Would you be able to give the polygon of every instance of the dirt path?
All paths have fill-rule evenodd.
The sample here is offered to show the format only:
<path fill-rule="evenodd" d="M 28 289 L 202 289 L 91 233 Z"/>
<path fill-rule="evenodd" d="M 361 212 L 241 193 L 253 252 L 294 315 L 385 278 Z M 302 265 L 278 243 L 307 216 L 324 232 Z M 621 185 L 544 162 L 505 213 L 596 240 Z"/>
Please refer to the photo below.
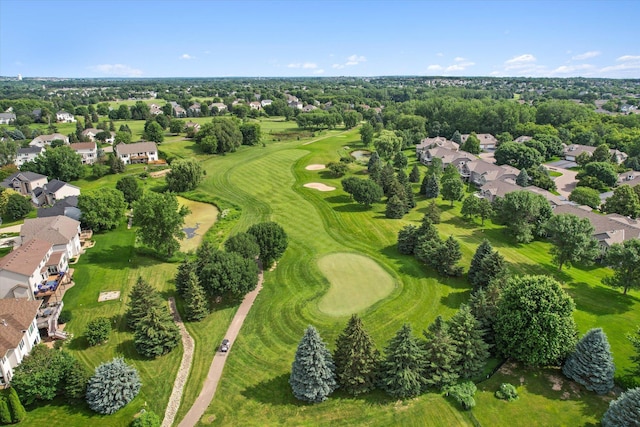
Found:
<path fill-rule="evenodd" d="M 173 424 L 176 415 L 179 408 L 185 384 L 191 367 L 194 350 L 194 342 L 184 325 L 176 308 L 175 302 L 175 298 L 169 298 L 169 304 L 176 323 L 180 331 L 183 347 L 183 354 L 181 362 L 167 406 L 162 424 L 162 427 L 169 427 Z"/>
<path fill-rule="evenodd" d="M 208 407 L 214 396 L 223 371 L 227 356 L 231 351 L 245 319 L 257 296 L 262 287 L 263 281 L 263 273 L 262 266 L 259 265 L 260 273 L 259 271 L 258 283 L 255 290 L 247 294 L 238 309 L 224 337 L 230 340 L 230 347 L 227 353 L 217 352 L 217 348 L 211 350 L 216 352 L 211 364 L 208 374 L 200 394 L 191 408 L 179 425 L 179 427 L 191 427 L 196 425 Z"/>

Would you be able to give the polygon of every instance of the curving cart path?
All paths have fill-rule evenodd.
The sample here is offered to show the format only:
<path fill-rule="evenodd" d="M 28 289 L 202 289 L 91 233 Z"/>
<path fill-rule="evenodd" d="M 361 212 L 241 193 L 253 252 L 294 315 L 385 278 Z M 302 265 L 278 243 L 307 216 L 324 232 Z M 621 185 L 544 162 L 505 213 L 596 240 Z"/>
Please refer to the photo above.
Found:
<path fill-rule="evenodd" d="M 193 427 L 200 419 L 208 407 L 214 396 L 223 371 L 227 356 L 231 350 L 246 317 L 256 298 L 262 287 L 263 281 L 263 272 L 261 264 L 259 263 L 259 270 L 258 283 L 255 290 L 246 295 L 238 309 L 224 337 L 230 340 L 230 347 L 228 353 L 222 353 L 216 350 L 216 353 L 213 359 L 206 379 L 200 394 L 191 408 L 180 423 L 178 427 Z"/>

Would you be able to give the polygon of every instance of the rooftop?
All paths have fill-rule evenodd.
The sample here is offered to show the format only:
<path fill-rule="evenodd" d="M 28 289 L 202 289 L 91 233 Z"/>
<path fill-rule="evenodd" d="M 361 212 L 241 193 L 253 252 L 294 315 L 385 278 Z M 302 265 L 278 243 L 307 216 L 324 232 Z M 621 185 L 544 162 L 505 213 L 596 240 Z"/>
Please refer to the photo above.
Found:
<path fill-rule="evenodd" d="M 8 298 L 6 299 L 0 299 L 0 356 L 5 356 L 8 350 L 15 348 L 18 346 L 24 335 L 24 331 L 28 330 L 35 317 L 42 302 L 41 300 L 33 300 Z"/>
<path fill-rule="evenodd" d="M 31 276 L 38 268 L 40 264 L 52 247 L 52 243 L 44 240 L 36 239 L 31 239 L 16 249 L 0 259 L 0 270 L 4 270 L 26 276 Z"/>

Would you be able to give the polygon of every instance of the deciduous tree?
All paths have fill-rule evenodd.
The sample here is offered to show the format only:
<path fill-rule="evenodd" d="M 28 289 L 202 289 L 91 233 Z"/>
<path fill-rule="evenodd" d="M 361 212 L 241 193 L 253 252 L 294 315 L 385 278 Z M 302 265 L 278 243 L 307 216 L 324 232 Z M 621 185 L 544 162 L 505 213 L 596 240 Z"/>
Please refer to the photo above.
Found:
<path fill-rule="evenodd" d="M 461 200 L 464 196 L 464 185 L 459 177 L 453 177 L 449 178 L 443 177 L 442 184 L 442 196 L 443 200 L 447 200 L 451 202 L 451 206 L 453 206 L 453 202 Z"/>
<path fill-rule="evenodd" d="M 246 232 L 253 236 L 260 249 L 260 259 L 265 267 L 270 266 L 282 256 L 288 245 L 288 235 L 278 223 L 274 222 L 263 222 L 251 226 Z"/>
<path fill-rule="evenodd" d="M 623 185 L 614 189 L 613 195 L 607 198 L 602 208 L 603 211 L 607 213 L 615 213 L 633 218 L 640 216 L 640 199 L 634 189 L 628 185 Z"/>
<path fill-rule="evenodd" d="M 548 237 L 554 246 L 550 250 L 553 262 L 558 265 L 558 269 L 561 270 L 563 265 L 570 265 L 579 262 L 590 263 L 597 257 L 600 252 L 600 248 L 597 241 L 593 236 L 594 229 L 588 218 L 579 218 L 578 216 L 570 214 L 560 214 L 558 215 L 553 215 L 548 221 L 545 227 Z"/>
<path fill-rule="evenodd" d="M 94 346 L 102 343 L 107 341 L 112 328 L 111 329 L 111 324 L 109 319 L 104 317 L 98 317 L 88 322 L 85 331 L 85 336 L 90 346 Z"/>
<path fill-rule="evenodd" d="M 247 259 L 236 253 L 225 252 L 215 249 L 210 243 L 206 242 L 197 250 L 197 265 L 196 272 L 201 285 L 210 296 L 217 296 L 228 293 L 236 297 L 242 297 L 256 288 L 258 279 L 258 269 L 254 260 Z"/>
<path fill-rule="evenodd" d="M 164 256 L 171 257 L 180 247 L 179 240 L 184 238 L 185 234 L 182 229 L 185 216 L 189 213 L 189 209 L 184 205 L 180 206 L 175 195 L 170 193 L 161 194 L 148 191 L 137 201 L 133 203 L 133 223 L 139 227 L 135 235 L 140 242 L 151 247 Z"/>
<path fill-rule="evenodd" d="M 471 133 L 467 138 L 465 142 L 461 145 L 460 149 L 469 153 L 474 154 L 478 154 L 481 152 L 480 141 L 475 133 Z"/>
<path fill-rule="evenodd" d="M 114 228 L 121 222 L 126 204 L 123 193 L 113 188 L 105 188 L 98 191 L 93 191 L 82 193 L 78 198 L 78 207 L 81 211 L 81 222 L 87 227 L 97 231 L 106 230 Z"/>
<path fill-rule="evenodd" d="M 602 281 L 605 285 L 622 288 L 625 295 L 629 289 L 640 289 L 640 239 L 630 239 L 620 244 L 616 243 L 611 246 L 604 256 L 603 263 L 613 269 L 614 272 L 613 276 L 605 277 Z"/>
<path fill-rule="evenodd" d="M 600 194 L 597 190 L 587 187 L 576 187 L 569 196 L 569 200 L 576 203 L 580 205 L 585 205 L 591 207 L 592 209 L 596 209 L 600 206 L 601 202 L 599 195 Z"/>
<path fill-rule="evenodd" d="M 127 175 L 116 182 L 116 189 L 122 192 L 124 197 L 125 202 L 126 202 L 130 205 L 137 200 L 142 196 L 143 190 L 139 185 L 137 178 L 131 175 Z"/>
<path fill-rule="evenodd" d="M 496 217 L 499 223 L 506 225 L 506 231 L 514 237 L 519 242 L 524 243 L 528 243 L 536 236 L 542 235 L 544 231 L 544 226 L 552 214 L 552 211 L 549 202 L 541 195 L 522 190 L 523 191 L 514 191 L 506 194 L 504 198 L 495 199 L 493 207 L 495 211 Z"/>
<path fill-rule="evenodd" d="M 171 163 L 171 171 L 166 175 L 166 180 L 169 191 L 181 193 L 195 189 L 202 180 L 204 175 L 204 170 L 198 161 L 192 158 L 188 158 L 186 159 L 180 159 L 176 160 Z"/>
<path fill-rule="evenodd" d="M 260 252 L 260 248 L 254 236 L 248 233 L 241 232 L 231 236 L 224 242 L 225 251 L 237 253 L 243 257 L 252 260 L 259 256 Z"/>

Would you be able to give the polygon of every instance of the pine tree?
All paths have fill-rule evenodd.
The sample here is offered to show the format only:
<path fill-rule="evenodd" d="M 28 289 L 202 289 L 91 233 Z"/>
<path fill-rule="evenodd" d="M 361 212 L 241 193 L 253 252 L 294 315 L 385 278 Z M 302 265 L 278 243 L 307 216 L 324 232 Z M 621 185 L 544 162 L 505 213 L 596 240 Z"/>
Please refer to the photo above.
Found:
<path fill-rule="evenodd" d="M 423 219 L 427 218 L 434 224 L 439 224 L 441 220 L 441 210 L 439 209 L 435 200 L 432 200 L 426 208 L 425 213 Z"/>
<path fill-rule="evenodd" d="M 298 346 L 292 368 L 291 375 L 289 381 L 294 395 L 297 399 L 312 403 L 318 403 L 324 401 L 337 387 L 334 362 L 331 354 L 322 340 L 318 332 L 313 326 L 309 326 L 306 331 Z"/>
<path fill-rule="evenodd" d="M 126 313 L 127 324 L 130 329 L 135 329 L 137 322 L 146 315 L 150 307 L 162 304 L 155 288 L 150 285 L 139 276 L 137 283 L 133 287 L 129 295 L 128 310 Z"/>
<path fill-rule="evenodd" d="M 472 259 L 468 274 L 468 280 L 475 290 L 486 286 L 495 278 L 506 275 L 506 263 L 501 255 L 496 251 L 494 251 L 489 241 L 484 239 L 478 247 Z"/>
<path fill-rule="evenodd" d="M 611 402 L 601 421 L 603 427 L 631 427 L 640 425 L 639 421 L 640 419 L 640 387 L 636 387 L 621 394 L 619 398 Z"/>
<path fill-rule="evenodd" d="M 420 181 L 420 173 L 419 168 L 417 162 L 413 167 L 410 173 L 409 177 L 409 181 L 413 183 L 421 182 Z"/>
<path fill-rule="evenodd" d="M 478 321 L 473 315 L 468 305 L 462 304 L 459 310 L 448 322 L 449 332 L 452 339 L 455 345 L 458 357 L 453 364 L 460 378 L 465 379 L 471 379 L 481 373 L 489 357 L 489 346 L 483 339 L 483 331 Z"/>
<path fill-rule="evenodd" d="M 606 335 L 601 328 L 595 328 L 588 331 L 578 343 L 574 352 L 570 354 L 562 368 L 563 373 L 569 378 L 583 385 L 589 390 L 594 391 L 599 394 L 606 394 L 613 388 L 615 368 L 611 351 Z"/>
<path fill-rule="evenodd" d="M 139 320 L 136 325 L 134 335 L 134 345 L 139 354 L 149 358 L 154 358 L 166 354 L 176 347 L 180 341 L 180 332 L 171 315 L 166 307 L 150 306 L 146 315 Z"/>
<path fill-rule="evenodd" d="M 394 169 L 391 163 L 387 163 L 382 169 L 380 175 L 380 184 L 386 197 L 387 196 L 388 198 L 391 194 L 392 187 L 397 181 Z"/>
<path fill-rule="evenodd" d="M 410 324 L 404 324 L 394 337 L 389 342 L 385 350 L 386 358 L 381 362 L 380 375 L 380 387 L 388 394 L 396 398 L 407 398 L 414 397 L 420 394 L 425 386 L 424 374 L 426 355 L 419 341 L 412 336 Z"/>
<path fill-rule="evenodd" d="M 451 140 L 459 144 L 462 144 L 462 138 L 460 133 L 457 129 L 452 136 L 451 139 Z"/>
<path fill-rule="evenodd" d="M 76 359 L 75 358 L 67 373 L 66 378 L 66 382 L 64 386 L 64 392 L 65 396 L 71 399 L 79 399 L 85 396 L 88 381 L 91 376 L 91 373 L 85 365 Z"/>
<path fill-rule="evenodd" d="M 392 219 L 399 219 L 403 217 L 405 213 L 406 208 L 405 201 L 400 199 L 397 195 L 393 195 L 389 200 L 386 205 L 385 216 Z"/>
<path fill-rule="evenodd" d="M 411 225 L 407 225 L 401 229 L 398 233 L 398 252 L 405 255 L 413 255 L 416 243 L 417 237 L 417 227 Z"/>
<path fill-rule="evenodd" d="M 523 168 L 520 172 L 516 179 L 516 184 L 522 187 L 525 187 L 529 185 L 529 176 L 526 169 Z"/>
<path fill-rule="evenodd" d="M 439 183 L 438 177 L 434 174 L 430 174 L 432 175 L 425 176 L 421 189 L 421 193 L 425 195 L 426 198 L 430 199 L 437 198 L 440 192 Z"/>
<path fill-rule="evenodd" d="M 190 271 L 184 297 L 186 302 L 185 313 L 186 311 L 186 319 L 190 321 L 200 321 L 207 317 L 209 313 L 209 305 L 206 293 L 203 287 L 199 283 L 195 272 Z"/>
<path fill-rule="evenodd" d="M 379 155 L 375 150 L 370 157 L 367 166 L 369 172 L 371 172 L 372 168 L 376 168 L 374 167 L 379 166 L 381 167 L 381 161 Z"/>
<path fill-rule="evenodd" d="M 136 369 L 126 364 L 123 358 L 116 358 L 109 362 L 104 363 L 96 368 L 94 374 L 90 379 L 87 387 L 86 400 L 90 408 L 94 411 L 101 414 L 113 414 L 132 400 L 138 393 L 141 387 L 140 379 Z"/>
<path fill-rule="evenodd" d="M 439 315 L 424 333 L 426 340 L 424 345 L 426 365 L 424 374 L 426 384 L 430 387 L 441 389 L 445 388 L 455 383 L 458 378 L 457 370 L 454 365 L 459 358 L 454 342 L 449 332 L 448 324 Z"/>
<path fill-rule="evenodd" d="M 404 170 L 402 169 L 401 169 L 397 171 L 396 176 L 398 182 L 404 186 L 409 182 L 408 178 Z"/>
<path fill-rule="evenodd" d="M 11 416 L 11 422 L 15 424 L 21 422 L 26 416 L 26 411 L 21 402 L 15 389 L 12 386 L 9 390 L 7 398 L 7 402 Z"/>
<path fill-rule="evenodd" d="M 478 288 L 478 277 L 480 273 L 481 263 L 493 250 L 491 243 L 487 239 L 483 239 L 481 243 L 477 248 L 475 253 L 472 259 L 468 273 L 468 280 L 473 287 Z"/>
<path fill-rule="evenodd" d="M 186 259 L 185 258 L 179 266 L 174 280 L 177 292 L 183 297 L 185 296 L 185 292 L 189 282 L 190 273 L 195 272 L 196 262 Z"/>
<path fill-rule="evenodd" d="M 459 243 L 453 236 L 449 236 L 446 240 L 438 244 L 433 245 L 432 251 L 427 260 L 427 264 L 431 265 L 439 274 L 446 276 L 460 276 L 463 271 L 463 267 L 456 265 L 458 261 L 462 258 L 462 254 Z"/>
<path fill-rule="evenodd" d="M 337 338 L 334 356 L 336 378 L 340 388 L 353 395 L 363 394 L 374 389 L 378 373 L 379 353 L 372 339 L 364 329 L 361 319 L 354 314 L 349 321 L 345 329 Z"/>
<path fill-rule="evenodd" d="M 405 201 L 404 199 L 405 205 L 405 212 L 407 213 L 417 205 L 415 199 L 415 195 L 413 191 L 413 189 L 410 183 L 406 182 L 404 185 Z"/>
<path fill-rule="evenodd" d="M 493 281 L 485 288 L 480 288 L 473 292 L 469 301 L 469 305 L 472 313 L 478 321 L 480 330 L 483 331 L 483 340 L 488 344 L 493 346 L 495 343 L 495 333 L 494 326 L 497 316 L 497 306 L 500 295 L 501 289 L 497 281 Z"/>

